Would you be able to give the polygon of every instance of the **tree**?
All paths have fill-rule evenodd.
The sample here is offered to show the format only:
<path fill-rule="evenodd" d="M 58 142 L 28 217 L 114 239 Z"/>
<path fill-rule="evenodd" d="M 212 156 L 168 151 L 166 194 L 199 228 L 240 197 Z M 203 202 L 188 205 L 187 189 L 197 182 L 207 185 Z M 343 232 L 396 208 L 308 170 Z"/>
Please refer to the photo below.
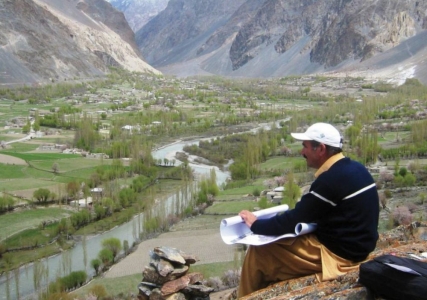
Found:
<path fill-rule="evenodd" d="M 102 248 L 98 254 L 98 256 L 99 260 L 103 263 L 104 267 L 104 268 L 108 266 L 113 262 L 114 262 L 114 256 L 111 250 L 104 248 L 103 250 Z"/>
<path fill-rule="evenodd" d="M 31 129 L 31 124 L 29 119 L 28 118 L 26 125 L 25 124 L 22 128 L 22 132 L 25 134 L 29 133 Z"/>
<path fill-rule="evenodd" d="M 55 162 L 52 166 L 52 170 L 54 174 L 58 174 L 59 172 L 59 167 L 57 163 Z"/>
<path fill-rule="evenodd" d="M 39 188 L 39 189 L 33 192 L 33 197 L 39 202 L 43 203 L 47 201 L 48 200 L 51 193 L 50 194 L 50 190 L 43 188 Z"/>
<path fill-rule="evenodd" d="M 123 243 L 123 249 L 125 253 L 125 255 L 128 255 L 129 253 L 129 242 L 126 240 L 124 240 Z"/>
<path fill-rule="evenodd" d="M 66 190 L 70 198 L 74 198 L 76 196 L 80 189 L 80 187 L 79 183 L 75 181 L 72 181 L 68 183 L 66 187 Z"/>
<path fill-rule="evenodd" d="M 104 249 L 108 249 L 112 253 L 113 257 L 113 262 L 117 255 L 122 249 L 122 245 L 121 244 L 120 239 L 116 238 L 109 238 L 102 241 L 102 245 Z"/>
<path fill-rule="evenodd" d="M 95 274 L 98 275 L 99 269 L 101 265 L 101 263 L 102 263 L 100 259 L 96 258 L 91 260 L 91 265 L 94 270 L 95 270 Z"/>
<path fill-rule="evenodd" d="M 287 176 L 287 182 L 285 185 L 285 189 L 283 193 L 284 198 L 283 200 L 284 204 L 288 204 L 290 208 L 294 208 L 298 200 L 301 195 L 301 190 L 298 185 L 294 183 L 294 178 L 293 173 L 289 173 Z"/>

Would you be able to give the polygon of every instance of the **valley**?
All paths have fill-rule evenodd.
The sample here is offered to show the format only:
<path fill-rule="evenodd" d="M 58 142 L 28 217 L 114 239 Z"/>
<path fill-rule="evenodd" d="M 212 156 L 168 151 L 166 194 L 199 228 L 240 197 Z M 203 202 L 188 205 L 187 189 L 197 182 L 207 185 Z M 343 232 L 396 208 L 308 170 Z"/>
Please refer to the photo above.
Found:
<path fill-rule="evenodd" d="M 24 89 L 2 90 L 1 141 L 4 173 L 0 181 L 3 209 L 12 211 L 0 216 L 5 223 L 2 239 L 6 249 L 0 261 L 4 271 L 9 264 L 23 263 L 23 251 L 18 261 L 7 250 L 20 232 L 37 227 L 46 219 L 29 215 L 30 211 L 43 212 L 52 225 L 64 218 L 69 220 L 86 209 L 69 207 L 70 200 L 94 197 L 84 186 L 104 189 L 103 206 L 108 207 L 106 200 L 126 206 L 100 219 L 93 210 L 93 220 L 87 224 L 69 227 L 66 232 L 79 239 L 111 229 L 166 198 L 180 188 L 183 179 L 170 181 L 182 158 L 173 154 L 161 159 L 144 157 L 144 149 L 158 149 L 178 141 L 206 139 L 206 150 L 202 162 L 244 158 L 244 150 L 237 150 L 237 156 L 220 157 L 214 158 L 208 148 L 219 136 L 226 137 L 253 130 L 263 124 L 269 124 L 270 130 L 250 134 L 259 139 L 267 138 L 270 151 L 267 160 L 256 166 L 258 176 L 236 179 L 221 187 L 212 204 L 204 209 L 203 228 L 198 222 L 200 212 L 193 205 L 184 213 L 176 213 L 174 220 L 165 225 L 166 216 L 157 215 L 159 221 L 139 223 L 132 231 L 143 240 L 160 234 L 166 230 L 188 237 L 209 233 L 212 249 L 221 242 L 211 234 L 223 216 L 236 214 L 242 209 L 254 209 L 259 204 L 246 196 L 266 189 L 265 182 L 274 177 L 294 173 L 296 183 L 302 188 L 311 181 L 312 172 L 303 167 L 305 161 L 299 156 L 300 143 L 290 140 L 289 132 L 303 128 L 312 122 L 327 121 L 335 124 L 345 134 L 345 154 L 364 162 L 377 180 L 383 203 L 381 231 L 386 230 L 409 220 L 425 220 L 425 177 L 426 167 L 423 132 L 418 130 L 424 128 L 423 113 L 426 108 L 425 87 L 414 80 L 408 80 L 399 87 L 381 81 L 347 77 L 343 78 L 315 76 L 301 77 L 286 77 L 276 80 L 229 79 L 214 77 L 198 77 L 182 79 L 173 77 L 126 73 L 118 70 L 106 80 L 36 88 L 32 91 Z M 146 196 L 136 193 L 127 205 L 120 193 L 123 188 L 130 193 L 138 178 L 147 184 Z M 42 247 L 27 257 L 28 261 L 37 261 L 49 252 L 53 254 L 58 250 Z M 105 276 L 135 276 L 129 273 L 113 273 L 129 261 L 133 264 L 133 256 L 129 256 L 110 270 Z M 11 222 L 4 217 L 23 214 L 30 223 L 10 226 Z M 28 245 L 43 244 L 45 232 L 39 237 L 34 232 L 31 239 L 17 238 Z M 34 192 L 42 188 L 50 190 L 50 197 L 46 202 L 37 200 Z M 134 164 L 141 159 L 155 164 L 157 171 Z M 62 251 L 73 246 L 73 242 L 62 238 L 58 246 Z M 148 260 L 147 248 L 141 243 L 136 253 Z M 235 261 L 234 250 L 228 247 L 225 261 Z M 199 264 L 209 266 L 217 263 L 207 258 Z M 28 141 L 12 142 L 28 135 L 34 136 Z M 48 212 L 58 210 L 55 217 L 48 217 Z M 157 179 L 159 183 L 149 188 L 153 179 Z M 396 207 L 407 207 L 405 211 L 396 211 Z M 230 147 L 225 139 L 221 142 L 226 148 Z M 222 164 L 212 163 L 211 167 L 216 165 L 222 169 Z M 149 221 L 154 216 L 145 214 Z"/>

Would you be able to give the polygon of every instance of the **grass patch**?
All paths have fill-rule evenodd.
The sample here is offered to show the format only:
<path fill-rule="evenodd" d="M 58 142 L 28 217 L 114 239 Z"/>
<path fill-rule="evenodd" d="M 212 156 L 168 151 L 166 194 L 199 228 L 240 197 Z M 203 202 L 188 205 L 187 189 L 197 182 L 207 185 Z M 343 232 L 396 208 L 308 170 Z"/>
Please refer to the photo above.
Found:
<path fill-rule="evenodd" d="M 1 168 L 0 177 L 0 179 L 7 179 L 20 178 L 24 178 L 28 176 L 22 171 L 27 168 L 27 166 L 19 165 L 0 164 Z"/>
<path fill-rule="evenodd" d="M 21 212 L 7 213 L 0 217 L 0 228 L 3 230 L 0 230 L 0 240 L 4 240 L 4 239 L 17 233 L 27 228 L 32 228 L 37 226 L 43 221 L 54 220 L 58 220 L 64 217 L 66 217 L 72 214 L 72 211 L 64 209 L 56 208 L 35 208 L 37 209 L 26 210 Z"/>
<path fill-rule="evenodd" d="M 224 217 L 225 216 L 217 215 L 200 215 L 195 218 L 187 218 L 179 222 L 173 226 L 173 227 L 169 230 L 174 232 L 177 231 L 201 230 L 206 229 L 218 229 L 221 221 Z"/>
<path fill-rule="evenodd" d="M 8 180 L 0 181 L 0 190 L 3 191 L 9 192 L 26 190 L 35 188 L 48 187 L 52 186 L 53 185 L 57 183 L 49 180 L 37 179 L 19 178 L 21 179 Z"/>
<path fill-rule="evenodd" d="M 81 158 L 81 155 L 75 154 L 50 153 L 22 153 L 7 151 L 5 151 L 1 153 L 19 158 L 20 158 L 26 161 L 30 161 L 49 160 L 57 160 L 62 159 L 77 158 Z"/>
<path fill-rule="evenodd" d="M 142 280 L 142 274 L 136 274 L 115 278 L 102 278 L 98 277 L 91 281 L 90 283 L 69 294 L 74 297 L 82 298 L 90 293 L 91 289 L 96 285 L 100 285 L 104 287 L 108 295 L 114 295 L 114 296 L 122 294 L 125 295 L 133 294 L 134 295 L 138 294 L 138 285 Z"/>
<path fill-rule="evenodd" d="M 205 279 L 206 279 L 214 277 L 222 277 L 226 271 L 233 269 L 237 269 L 240 268 L 241 263 L 239 262 L 217 262 L 219 263 L 203 264 L 198 265 L 197 263 L 193 265 L 191 265 L 190 270 L 192 272 L 199 272 L 203 274 Z"/>
<path fill-rule="evenodd" d="M 94 168 L 98 166 L 105 165 L 110 165 L 113 160 L 105 160 L 89 159 L 81 157 L 72 157 L 74 158 L 60 159 L 53 161 L 48 160 L 32 161 L 31 164 L 35 167 L 39 169 L 45 170 L 52 171 L 52 166 L 56 163 L 58 167 L 60 173 L 70 172 L 72 171 L 90 168 Z"/>
<path fill-rule="evenodd" d="M 279 156 L 281 157 L 276 157 L 269 159 L 261 164 L 260 164 L 259 168 L 263 171 L 265 171 L 275 169 L 279 169 L 283 171 L 287 169 L 291 169 L 294 165 L 295 161 L 296 162 L 304 161 L 304 158 L 300 157 L 291 157 Z"/>
<path fill-rule="evenodd" d="M 142 280 L 142 274 L 136 274 L 113 278 L 105 278 L 97 277 L 87 285 L 69 294 L 74 297 L 82 298 L 90 293 L 91 289 L 96 285 L 100 285 L 104 287 L 108 295 L 112 296 L 136 294 L 138 293 L 138 285 Z M 204 264 L 198 265 L 197 263 L 190 266 L 190 272 L 198 272 L 202 273 L 204 278 L 207 279 L 214 277 L 222 277 L 226 271 L 237 268 L 229 262 L 218 262 L 220 263 Z"/>
<path fill-rule="evenodd" d="M 220 190 L 219 197 L 226 196 L 234 195 L 238 195 L 241 200 L 242 196 L 242 195 L 251 194 L 253 193 L 255 189 L 259 189 L 257 190 L 261 191 L 265 188 L 264 187 L 263 185 L 249 185 L 241 187 L 238 188 L 228 189 L 221 191 Z"/>
<path fill-rule="evenodd" d="M 36 150 L 39 146 L 40 145 L 27 143 L 22 143 L 16 142 L 18 143 L 10 143 L 8 147 L 12 148 L 7 150 L 6 151 L 11 152 L 9 151 L 20 152 L 27 152 Z M 4 151 L 1 151 L 0 153 L 3 153 Z"/>
<path fill-rule="evenodd" d="M 257 202 L 251 201 L 233 201 L 229 202 L 221 202 L 215 203 L 211 206 L 207 208 L 205 212 L 209 214 L 236 214 L 240 212 L 242 210 L 248 210 L 253 211 L 256 206 L 257 206 Z"/>

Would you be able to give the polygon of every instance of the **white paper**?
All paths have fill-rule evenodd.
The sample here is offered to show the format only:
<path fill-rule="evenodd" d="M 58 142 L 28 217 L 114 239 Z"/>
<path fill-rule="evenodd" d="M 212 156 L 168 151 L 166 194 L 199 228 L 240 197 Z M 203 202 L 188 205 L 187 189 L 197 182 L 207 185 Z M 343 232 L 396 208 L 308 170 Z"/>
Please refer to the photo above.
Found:
<path fill-rule="evenodd" d="M 295 233 L 290 233 L 278 236 L 267 236 L 254 234 L 246 224 L 245 224 L 240 216 L 236 216 L 221 220 L 220 229 L 221 236 L 225 244 L 233 244 L 238 243 L 252 245 L 261 245 L 273 242 L 279 239 L 293 237 L 311 232 L 316 229 L 316 224 L 298 223 L 295 228 Z M 288 210 L 288 205 L 282 205 L 254 212 L 258 219 L 264 219 L 272 217 L 281 212 Z"/>

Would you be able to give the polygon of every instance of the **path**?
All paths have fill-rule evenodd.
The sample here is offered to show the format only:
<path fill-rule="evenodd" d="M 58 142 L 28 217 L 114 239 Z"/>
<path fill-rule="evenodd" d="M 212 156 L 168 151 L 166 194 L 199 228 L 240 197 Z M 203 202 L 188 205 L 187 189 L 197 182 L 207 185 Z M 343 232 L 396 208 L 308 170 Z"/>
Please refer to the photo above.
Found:
<path fill-rule="evenodd" d="M 149 251 L 159 246 L 166 246 L 176 248 L 190 254 L 196 255 L 200 260 L 195 264 L 205 264 L 219 262 L 233 262 L 234 258 L 234 247 L 226 244 L 221 240 L 219 229 L 210 229 L 172 232 L 165 233 L 154 239 L 146 240 L 139 244 L 137 250 L 132 253 L 116 264 L 105 274 L 105 278 L 112 278 L 135 274 L 142 274 L 144 267 L 149 265 L 150 258 Z"/>

